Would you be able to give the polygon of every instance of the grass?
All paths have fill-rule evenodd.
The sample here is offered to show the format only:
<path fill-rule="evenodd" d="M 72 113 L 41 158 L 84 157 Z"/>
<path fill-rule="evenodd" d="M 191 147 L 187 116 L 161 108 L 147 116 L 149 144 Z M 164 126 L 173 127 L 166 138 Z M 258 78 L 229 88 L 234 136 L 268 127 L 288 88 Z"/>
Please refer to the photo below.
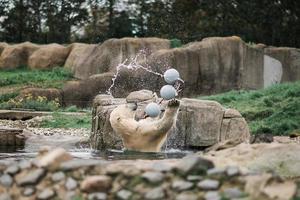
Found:
<path fill-rule="evenodd" d="M 202 97 L 198 97 L 201 99 L 217 101 L 227 108 L 234 108 L 238 110 L 248 122 L 250 129 L 253 134 L 267 133 L 275 135 L 288 135 L 294 132 L 300 132 L 300 80 L 299 82 L 280 84 L 264 89 L 255 91 L 232 91 L 217 95 Z"/>
<path fill-rule="evenodd" d="M 47 88 L 61 88 L 64 83 L 72 78 L 72 74 L 70 71 L 66 69 L 61 67 L 57 67 L 49 70 L 31 70 L 27 68 L 21 68 L 10 70 L 1 70 L 0 77 L 0 87 L 7 86 L 12 86 L 21 85 L 26 86 L 26 85 L 34 87 Z"/>
<path fill-rule="evenodd" d="M 60 112 L 54 112 L 52 116 L 53 116 L 53 119 L 46 120 L 42 122 L 41 127 L 46 128 L 89 128 L 90 130 L 92 124 L 91 119 L 92 119 L 91 112 L 81 115 L 67 115 Z"/>
<path fill-rule="evenodd" d="M 170 47 L 173 48 L 178 48 L 182 46 L 182 44 L 181 40 L 174 38 L 176 39 L 171 39 L 170 42 Z"/>

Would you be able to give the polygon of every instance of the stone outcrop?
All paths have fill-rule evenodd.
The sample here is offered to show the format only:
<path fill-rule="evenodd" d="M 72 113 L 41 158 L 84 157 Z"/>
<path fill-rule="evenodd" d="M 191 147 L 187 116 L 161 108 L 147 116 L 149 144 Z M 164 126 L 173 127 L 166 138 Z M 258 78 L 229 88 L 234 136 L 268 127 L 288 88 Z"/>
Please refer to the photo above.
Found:
<path fill-rule="evenodd" d="M 7 45 L 2 52 L 0 58 L 0 70 L 1 68 L 10 69 L 14 69 L 23 66 L 27 66 L 28 64 L 28 59 L 32 54 L 32 53 L 38 49 L 39 49 L 39 46 L 35 44 L 28 42 L 24 42 L 26 43 L 22 43 L 13 45 Z"/>
<path fill-rule="evenodd" d="M 65 47 L 61 45 L 57 44 L 53 43 L 55 44 L 43 45 L 29 57 L 28 64 L 29 67 L 33 69 L 47 69 L 55 67 L 60 67 L 64 65 L 65 61 L 69 55 L 70 49 L 69 47 Z"/>
<path fill-rule="evenodd" d="M 25 139 L 26 139 L 24 135 L 23 136 L 23 131 L 22 129 L 10 128 L 4 127 L 0 127 L 0 146 L 1 148 L 5 147 L 4 148 L 8 147 L 12 148 L 23 147 L 25 143 Z"/>
<path fill-rule="evenodd" d="M 236 110 L 223 108 L 219 103 L 212 101 L 208 101 L 184 98 L 181 101 L 181 105 L 175 127 L 170 132 L 165 146 L 169 148 L 202 148 L 210 146 L 222 141 L 232 140 L 238 143 L 248 141 L 250 136 L 248 126 L 244 118 Z M 121 137 L 114 132 L 109 121 L 111 111 L 120 104 L 125 104 L 127 100 L 123 99 L 114 98 L 108 95 L 97 95 L 93 103 L 93 116 L 91 140 L 93 148 L 98 149 L 116 148 L 119 149 L 123 147 Z M 147 103 L 144 101 L 138 103 L 139 107 L 143 108 Z M 140 97 L 142 99 L 148 95 L 143 96 L 144 92 L 141 92 Z"/>

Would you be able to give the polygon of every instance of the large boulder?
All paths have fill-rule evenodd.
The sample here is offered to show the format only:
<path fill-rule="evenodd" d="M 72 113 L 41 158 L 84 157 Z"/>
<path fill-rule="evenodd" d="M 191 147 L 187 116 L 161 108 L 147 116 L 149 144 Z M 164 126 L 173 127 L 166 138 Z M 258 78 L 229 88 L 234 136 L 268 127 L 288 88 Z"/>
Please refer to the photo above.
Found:
<path fill-rule="evenodd" d="M 280 61 L 282 65 L 282 77 L 281 82 L 288 82 L 300 80 L 300 50 L 295 48 L 281 47 L 266 47 L 268 48 L 264 48 L 264 53 Z"/>
<path fill-rule="evenodd" d="M 247 124 L 238 111 L 231 109 L 226 109 L 216 102 L 212 101 L 208 101 L 186 98 L 182 98 L 179 113 L 177 119 L 176 124 L 169 134 L 166 142 L 165 147 L 170 148 L 204 148 L 215 144 L 222 141 L 227 141 L 231 140 L 237 143 L 248 141 L 250 137 L 249 129 Z M 114 108 L 121 104 L 125 104 L 126 100 L 122 98 L 114 98 L 110 95 L 97 95 L 94 100 L 93 105 L 93 118 L 91 139 L 92 147 L 96 149 L 108 149 L 106 148 L 121 149 L 123 146 L 122 141 L 119 135 L 114 132 L 109 122 L 110 114 Z M 143 101 L 138 102 L 138 109 L 144 107 L 147 103 L 146 96 L 151 100 L 156 96 L 150 95 L 144 90 L 140 91 L 140 99 Z M 137 96 L 137 92 L 133 92 L 127 97 L 127 102 Z"/>
<path fill-rule="evenodd" d="M 61 45 L 57 44 L 48 44 L 50 45 L 45 45 L 41 46 L 41 48 L 34 52 L 29 58 L 28 64 L 30 68 L 35 69 L 47 69 L 60 66 L 63 66 L 67 57 L 68 56 L 70 51 L 70 47 L 65 47 Z"/>
<path fill-rule="evenodd" d="M 34 52 L 40 48 L 41 47 L 37 45 L 29 42 L 24 42 L 26 43 L 22 43 L 14 45 L 9 45 L 5 47 L 1 54 L 0 59 L 0 70 L 1 68 L 10 69 L 14 69 L 23 66 L 28 66 L 28 59 L 32 54 Z"/>
<path fill-rule="evenodd" d="M 73 57 L 68 58 L 66 63 L 66 67 L 73 69 L 75 73 L 74 75 L 76 78 L 85 79 L 92 75 L 116 70 L 116 66 L 120 63 L 127 59 L 131 59 L 135 57 L 140 50 L 144 50 L 149 54 L 156 51 L 160 49 L 166 49 L 170 48 L 170 44 L 169 40 L 165 39 L 153 38 L 124 38 L 120 39 L 110 39 L 106 41 L 102 44 L 96 45 L 90 45 L 86 46 L 82 45 L 75 45 L 72 50 L 70 55 Z M 74 60 L 72 51 L 75 51 L 74 54 L 80 54 L 80 58 Z"/>

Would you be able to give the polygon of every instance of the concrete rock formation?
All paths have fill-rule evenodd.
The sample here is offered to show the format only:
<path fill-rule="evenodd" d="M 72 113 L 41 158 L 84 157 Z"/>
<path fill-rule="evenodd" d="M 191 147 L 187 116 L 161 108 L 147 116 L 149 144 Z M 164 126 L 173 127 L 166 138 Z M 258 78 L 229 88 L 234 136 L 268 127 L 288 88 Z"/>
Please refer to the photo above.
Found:
<path fill-rule="evenodd" d="M 69 47 L 65 47 L 61 45 L 57 44 L 53 43 L 55 44 L 43 45 L 31 55 L 30 56 L 28 62 L 28 66 L 33 69 L 48 69 L 50 68 L 63 66 L 68 55 L 69 55 L 70 49 Z"/>
<path fill-rule="evenodd" d="M 223 108 L 219 103 L 212 101 L 206 101 L 194 99 L 184 98 L 181 101 L 181 105 L 175 127 L 170 131 L 166 144 L 168 148 L 202 148 L 210 146 L 222 141 L 235 141 L 235 143 L 247 142 L 250 137 L 248 126 L 244 118 L 236 110 Z M 120 98 L 114 98 L 108 95 L 97 95 L 93 103 L 93 112 L 92 133 L 90 139 L 92 143 L 92 147 L 96 149 L 102 149 L 113 148 L 122 149 L 122 141 L 119 135 L 114 132 L 109 122 L 110 114 L 114 108 L 121 104 L 125 104 L 127 100 Z M 144 101 L 138 102 L 138 108 L 142 109 L 149 101 Z M 145 99 L 148 95 L 152 100 L 152 96 L 142 91 L 140 99 Z"/>

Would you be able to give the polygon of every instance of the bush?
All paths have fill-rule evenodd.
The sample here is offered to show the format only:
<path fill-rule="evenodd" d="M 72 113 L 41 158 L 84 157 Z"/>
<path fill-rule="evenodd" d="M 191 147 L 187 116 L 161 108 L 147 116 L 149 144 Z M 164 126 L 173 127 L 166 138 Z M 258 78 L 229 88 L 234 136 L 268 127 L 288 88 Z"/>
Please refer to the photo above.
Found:
<path fill-rule="evenodd" d="M 182 46 L 182 44 L 181 40 L 177 39 L 171 39 L 170 42 L 170 47 L 173 48 L 177 48 Z"/>

